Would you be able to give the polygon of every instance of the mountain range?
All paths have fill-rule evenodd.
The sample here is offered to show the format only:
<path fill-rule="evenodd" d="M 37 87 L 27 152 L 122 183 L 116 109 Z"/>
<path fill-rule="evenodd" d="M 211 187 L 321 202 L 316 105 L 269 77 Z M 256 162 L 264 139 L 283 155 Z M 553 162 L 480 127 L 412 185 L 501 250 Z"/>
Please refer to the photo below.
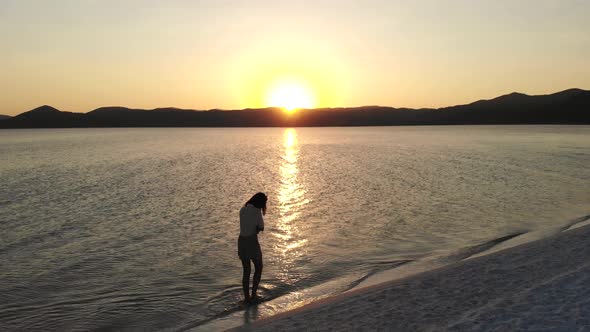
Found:
<path fill-rule="evenodd" d="M 578 89 L 571 89 L 547 95 L 528 95 L 520 93 L 512 93 L 488 100 L 480 100 L 469 104 L 433 109 L 417 109 L 374 106 L 331 108 L 302 109 L 290 115 L 278 108 L 269 108 L 234 110 L 209 110 L 205 111 L 173 108 L 157 108 L 152 110 L 136 109 L 121 107 L 102 107 L 86 113 L 64 112 L 50 106 L 45 105 L 12 117 L 0 115 L 0 128 L 59 128 L 82 127 L 273 127 L 296 126 L 380 126 L 403 125 L 451 125 L 474 124 L 590 124 L 590 91 Z"/>

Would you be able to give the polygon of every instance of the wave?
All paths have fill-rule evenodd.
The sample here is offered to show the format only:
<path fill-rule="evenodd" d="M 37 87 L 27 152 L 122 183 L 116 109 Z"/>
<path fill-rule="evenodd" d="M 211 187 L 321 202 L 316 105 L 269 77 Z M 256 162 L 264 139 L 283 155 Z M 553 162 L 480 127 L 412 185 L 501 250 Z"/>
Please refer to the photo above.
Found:
<path fill-rule="evenodd" d="M 564 231 L 566 231 L 574 228 L 585 222 L 590 220 L 590 215 L 585 215 L 587 216 L 580 217 L 573 220 L 569 223 L 565 225 L 562 229 Z"/>

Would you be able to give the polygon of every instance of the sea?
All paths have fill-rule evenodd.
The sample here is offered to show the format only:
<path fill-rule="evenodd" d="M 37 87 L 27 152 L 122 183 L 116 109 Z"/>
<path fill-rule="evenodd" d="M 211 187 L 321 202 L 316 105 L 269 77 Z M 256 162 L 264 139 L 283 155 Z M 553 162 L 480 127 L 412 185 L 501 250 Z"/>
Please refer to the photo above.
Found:
<path fill-rule="evenodd" d="M 453 126 L 297 128 L 135 128 L 0 130 L 0 331 L 164 331 L 217 330 L 250 322 L 352 289 L 377 275 L 394 277 L 400 268 L 414 264 L 426 269 L 432 262 L 448 264 L 480 255 L 516 237 L 542 238 L 590 217 L 590 126 Z M 263 304 L 246 306 L 241 301 L 241 264 L 237 256 L 238 209 L 256 192 L 265 192 L 269 198 L 264 231 L 259 235 L 264 263 L 260 292 Z"/>

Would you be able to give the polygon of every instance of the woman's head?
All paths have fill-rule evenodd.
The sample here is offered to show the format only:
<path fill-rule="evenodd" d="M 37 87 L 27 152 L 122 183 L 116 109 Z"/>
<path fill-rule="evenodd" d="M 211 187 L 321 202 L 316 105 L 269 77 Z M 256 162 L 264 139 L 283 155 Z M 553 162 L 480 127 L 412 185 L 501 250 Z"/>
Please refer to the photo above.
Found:
<path fill-rule="evenodd" d="M 251 197 L 246 203 L 247 206 L 247 204 L 251 204 L 257 208 L 262 209 L 266 209 L 266 205 L 268 198 L 265 193 L 259 192 Z"/>

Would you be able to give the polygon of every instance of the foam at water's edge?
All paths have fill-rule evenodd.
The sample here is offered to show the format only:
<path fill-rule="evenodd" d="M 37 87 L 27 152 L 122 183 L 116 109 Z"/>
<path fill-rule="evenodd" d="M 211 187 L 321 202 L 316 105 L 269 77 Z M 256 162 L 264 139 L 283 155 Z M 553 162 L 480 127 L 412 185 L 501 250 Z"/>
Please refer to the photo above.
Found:
<path fill-rule="evenodd" d="M 415 261 L 389 269 L 376 273 L 361 281 L 352 289 L 354 290 L 371 286 L 404 278 L 427 271 L 439 268 L 489 252 L 493 248 L 503 243 L 521 236 L 527 232 L 516 232 L 487 241 L 483 243 L 440 254 L 427 256 L 423 259 Z"/>
<path fill-rule="evenodd" d="M 215 331 L 238 327 L 242 325 L 262 318 L 266 318 L 298 308 L 319 300 L 342 293 L 348 289 L 357 280 L 362 278 L 362 275 L 355 274 L 336 279 L 302 290 L 289 293 L 256 305 L 252 305 L 241 308 L 233 308 L 232 310 L 216 316 L 212 319 L 191 323 L 176 330 L 178 331 Z"/>
<path fill-rule="evenodd" d="M 568 222 L 563 226 L 550 227 L 532 231 L 525 232 L 523 231 L 510 234 L 487 241 L 481 244 L 464 248 L 448 253 L 435 256 L 431 256 L 396 269 L 391 269 L 377 273 L 366 280 L 358 284 L 354 289 L 358 289 L 411 276 L 423 272 L 442 267 L 464 260 L 475 258 L 490 254 L 551 236 L 561 232 L 573 229 L 584 225 L 590 223 L 590 214 L 574 219 Z"/>
<path fill-rule="evenodd" d="M 566 225 L 563 229 L 565 231 L 566 231 L 580 227 L 586 225 L 590 223 L 590 215 L 588 215 L 575 219 L 570 223 Z"/>
<path fill-rule="evenodd" d="M 356 288 L 357 286 L 369 278 L 384 270 L 375 268 L 365 275 L 358 279 L 353 281 L 347 288 L 346 291 Z M 392 262 L 393 267 L 391 267 L 387 270 L 395 269 L 403 265 L 413 262 L 415 260 L 400 260 L 402 261 L 397 261 L 393 263 Z"/>

